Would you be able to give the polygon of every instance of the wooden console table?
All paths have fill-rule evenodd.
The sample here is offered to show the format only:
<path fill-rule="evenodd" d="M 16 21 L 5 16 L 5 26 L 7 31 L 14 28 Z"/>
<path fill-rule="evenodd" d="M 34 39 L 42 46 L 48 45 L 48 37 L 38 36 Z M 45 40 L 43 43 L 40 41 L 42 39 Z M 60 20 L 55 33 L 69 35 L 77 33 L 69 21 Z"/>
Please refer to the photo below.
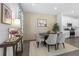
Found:
<path fill-rule="evenodd" d="M 7 47 L 11 47 L 12 45 L 13 49 L 13 56 L 16 56 L 17 54 L 17 52 L 18 42 L 22 43 L 21 44 L 21 53 L 23 51 L 23 47 L 22 38 L 24 36 L 20 36 L 18 37 L 12 38 L 8 40 L 7 40 L 4 42 L 0 44 L 0 48 L 1 48 L 5 49 L 3 51 L 3 56 L 6 56 L 7 48 Z"/>

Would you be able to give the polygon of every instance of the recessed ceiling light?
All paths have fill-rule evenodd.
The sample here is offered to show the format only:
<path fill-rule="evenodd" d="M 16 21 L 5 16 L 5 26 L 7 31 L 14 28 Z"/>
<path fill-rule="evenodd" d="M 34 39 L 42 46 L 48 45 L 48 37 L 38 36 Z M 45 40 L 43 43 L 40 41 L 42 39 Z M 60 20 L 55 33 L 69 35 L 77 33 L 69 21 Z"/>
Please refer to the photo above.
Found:
<path fill-rule="evenodd" d="M 71 12 L 74 13 L 73 9 Z"/>
<path fill-rule="evenodd" d="M 32 6 L 35 6 L 35 3 L 32 3 Z"/>
<path fill-rule="evenodd" d="M 54 7 L 55 10 L 57 10 L 57 7 Z"/>

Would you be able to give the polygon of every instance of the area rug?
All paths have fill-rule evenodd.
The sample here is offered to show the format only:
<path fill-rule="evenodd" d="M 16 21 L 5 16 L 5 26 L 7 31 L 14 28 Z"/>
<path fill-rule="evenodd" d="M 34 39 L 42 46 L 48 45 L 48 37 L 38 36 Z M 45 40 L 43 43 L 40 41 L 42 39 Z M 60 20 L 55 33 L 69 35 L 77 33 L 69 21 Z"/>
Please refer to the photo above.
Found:
<path fill-rule="evenodd" d="M 79 48 L 76 47 L 69 44 L 65 43 L 65 48 L 62 47 L 62 45 L 60 45 L 58 50 L 55 50 L 54 46 L 51 46 L 50 51 L 48 53 L 48 48 L 41 45 L 40 45 L 38 49 L 37 46 L 36 41 L 31 41 L 30 44 L 29 52 L 29 56 L 55 56 L 59 55 L 70 52 L 77 50 L 79 50 Z"/>

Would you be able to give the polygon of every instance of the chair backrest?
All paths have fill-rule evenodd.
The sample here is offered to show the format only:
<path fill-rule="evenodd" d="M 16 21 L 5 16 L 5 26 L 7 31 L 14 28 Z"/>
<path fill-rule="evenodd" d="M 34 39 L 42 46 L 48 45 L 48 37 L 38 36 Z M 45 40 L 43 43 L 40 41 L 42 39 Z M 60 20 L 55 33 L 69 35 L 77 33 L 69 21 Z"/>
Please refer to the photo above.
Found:
<path fill-rule="evenodd" d="M 40 42 L 45 40 L 44 39 L 41 35 L 37 34 L 36 35 L 35 37 L 36 41 Z"/>
<path fill-rule="evenodd" d="M 61 33 L 58 35 L 57 42 L 58 43 L 64 43 L 65 41 L 65 37 L 66 33 Z"/>
<path fill-rule="evenodd" d="M 47 40 L 46 41 L 47 44 L 56 44 L 57 38 L 57 34 L 49 34 L 49 36 Z"/>

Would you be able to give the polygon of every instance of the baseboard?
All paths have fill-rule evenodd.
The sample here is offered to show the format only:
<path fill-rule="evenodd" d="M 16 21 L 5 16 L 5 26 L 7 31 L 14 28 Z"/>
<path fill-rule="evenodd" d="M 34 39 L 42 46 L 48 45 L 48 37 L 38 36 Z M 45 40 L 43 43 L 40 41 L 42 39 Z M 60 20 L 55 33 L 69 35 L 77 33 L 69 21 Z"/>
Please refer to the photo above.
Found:
<path fill-rule="evenodd" d="M 79 36 L 75 36 L 71 37 L 66 38 L 68 39 L 73 38 L 79 38 Z"/>
<path fill-rule="evenodd" d="M 24 40 L 24 42 L 29 41 L 35 41 L 35 39 L 31 39 L 33 40 Z"/>

